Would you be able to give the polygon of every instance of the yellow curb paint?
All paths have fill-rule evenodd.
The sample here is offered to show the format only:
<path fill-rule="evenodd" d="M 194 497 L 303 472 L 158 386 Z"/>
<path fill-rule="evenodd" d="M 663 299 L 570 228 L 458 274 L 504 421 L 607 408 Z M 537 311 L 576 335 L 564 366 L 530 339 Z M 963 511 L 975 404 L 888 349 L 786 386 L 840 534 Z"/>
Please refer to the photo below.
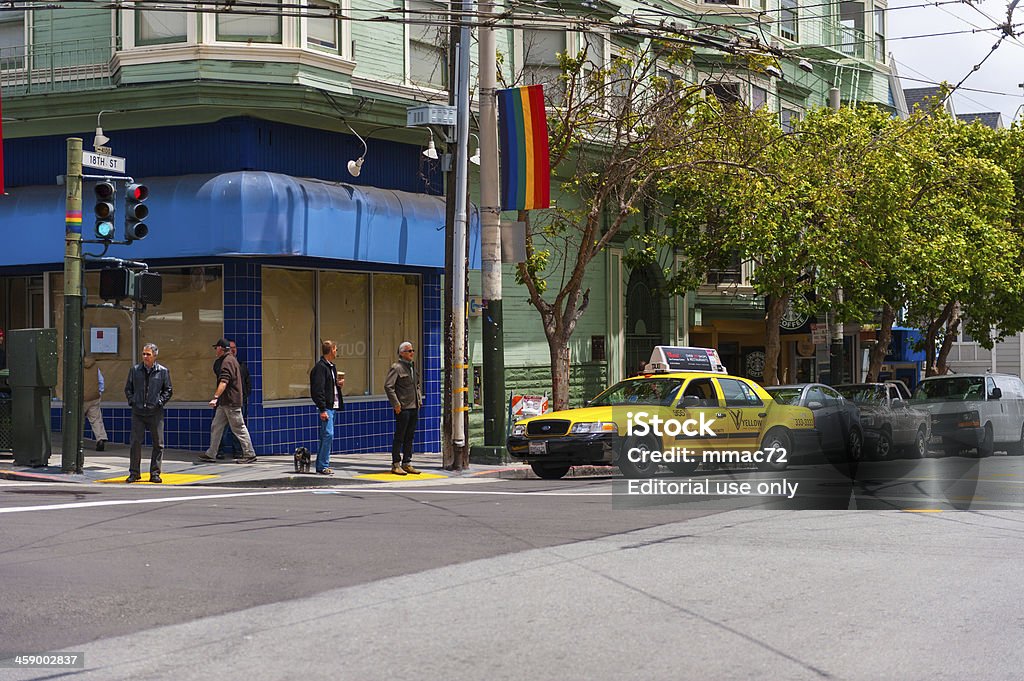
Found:
<path fill-rule="evenodd" d="M 942 509 L 902 509 L 903 512 L 914 513 L 938 513 L 942 512 Z"/>
<path fill-rule="evenodd" d="M 389 473 L 382 473 L 378 474 L 366 474 L 353 477 L 360 479 L 364 479 L 387 482 L 415 480 L 430 479 L 441 479 L 448 476 L 436 474 L 422 473 L 417 475 L 413 474 L 402 476 Z"/>
<path fill-rule="evenodd" d="M 220 476 L 214 475 L 182 474 L 176 473 L 162 473 L 161 477 L 163 481 L 161 484 L 170 485 L 188 484 L 194 482 L 218 477 Z M 99 483 L 124 483 L 128 475 L 122 475 L 115 478 L 109 478 L 95 481 Z M 140 482 L 131 484 L 155 484 L 149 482 L 149 476 L 147 473 Z"/>

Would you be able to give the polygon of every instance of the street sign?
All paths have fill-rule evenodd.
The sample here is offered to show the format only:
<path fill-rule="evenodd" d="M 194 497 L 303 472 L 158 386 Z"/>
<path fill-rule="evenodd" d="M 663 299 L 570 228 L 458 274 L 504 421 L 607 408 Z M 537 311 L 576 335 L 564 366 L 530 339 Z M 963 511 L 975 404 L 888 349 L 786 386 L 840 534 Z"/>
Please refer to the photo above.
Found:
<path fill-rule="evenodd" d="M 811 324 L 811 339 L 814 344 L 824 344 L 827 342 L 828 324 Z"/>
<path fill-rule="evenodd" d="M 126 159 L 121 157 L 111 156 L 82 150 L 82 165 L 87 167 L 110 171 L 121 174 L 125 174 L 126 163 Z"/>

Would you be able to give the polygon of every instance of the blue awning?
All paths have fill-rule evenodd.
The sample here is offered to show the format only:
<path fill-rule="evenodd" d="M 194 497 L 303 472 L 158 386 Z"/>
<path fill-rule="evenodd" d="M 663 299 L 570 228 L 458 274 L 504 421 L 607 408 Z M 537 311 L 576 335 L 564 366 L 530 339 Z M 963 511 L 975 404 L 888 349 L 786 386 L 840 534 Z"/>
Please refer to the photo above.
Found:
<path fill-rule="evenodd" d="M 193 175 L 145 179 L 150 191 L 149 237 L 127 248 L 114 246 L 109 254 L 134 260 L 214 256 L 297 256 L 372 263 L 437 268 L 444 267 L 445 206 L 443 197 L 308 179 L 258 171 L 243 171 L 211 175 Z M 61 263 L 64 256 L 64 192 L 61 187 L 13 187 L 7 197 L 0 197 L 0 222 L 6 242 L 0 253 L 0 266 Z M 86 181 L 83 192 L 83 237 L 93 237 L 92 183 Z M 475 210 L 470 215 L 470 267 L 480 267 L 479 219 Z M 117 212 L 123 212 L 123 197 L 118 196 Z"/>

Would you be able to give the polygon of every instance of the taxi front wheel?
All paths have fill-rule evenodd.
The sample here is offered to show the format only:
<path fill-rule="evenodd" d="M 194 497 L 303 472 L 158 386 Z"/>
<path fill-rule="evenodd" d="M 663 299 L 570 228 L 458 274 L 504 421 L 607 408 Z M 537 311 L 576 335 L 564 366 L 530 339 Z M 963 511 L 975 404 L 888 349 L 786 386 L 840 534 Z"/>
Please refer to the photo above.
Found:
<path fill-rule="evenodd" d="M 535 462 L 530 464 L 532 471 L 540 478 L 550 480 L 555 479 L 560 479 L 566 475 L 570 469 L 570 465 L 554 465 Z"/>
<path fill-rule="evenodd" d="M 767 460 L 757 463 L 757 469 L 763 471 L 782 471 L 788 467 L 788 457 L 792 455 L 792 448 L 791 439 L 787 431 L 782 428 L 773 428 L 766 435 L 761 444 L 761 451 Z"/>
<path fill-rule="evenodd" d="M 660 446 L 650 438 L 642 436 L 629 436 L 624 440 L 616 462 L 617 467 L 625 477 L 637 479 L 653 477 L 658 471 L 660 465 L 652 460 L 651 452 L 660 450 Z"/>

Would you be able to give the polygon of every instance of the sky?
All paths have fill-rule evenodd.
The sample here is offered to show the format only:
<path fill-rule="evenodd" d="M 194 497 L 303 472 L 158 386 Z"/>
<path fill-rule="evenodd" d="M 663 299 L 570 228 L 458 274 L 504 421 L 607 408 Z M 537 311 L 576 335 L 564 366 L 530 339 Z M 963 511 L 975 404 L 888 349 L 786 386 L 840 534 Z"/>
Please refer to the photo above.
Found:
<path fill-rule="evenodd" d="M 922 0 L 890 0 L 887 31 L 888 51 L 893 55 L 904 88 L 925 87 L 946 80 L 953 86 L 971 73 L 960 89 L 952 97 L 957 114 L 997 111 L 1002 112 L 1004 125 L 1009 126 L 1024 101 L 1024 89 L 1017 86 L 1024 81 L 1024 1 L 1014 11 L 1013 23 L 1022 24 L 1015 29 L 1021 37 L 1005 39 L 977 71 L 971 74 L 972 69 L 984 59 L 1001 35 L 1001 31 L 978 31 L 1006 22 L 1008 0 L 977 0 L 971 3 L 940 0 L 927 3 Z M 918 35 L 965 31 L 954 35 L 911 38 Z"/>

